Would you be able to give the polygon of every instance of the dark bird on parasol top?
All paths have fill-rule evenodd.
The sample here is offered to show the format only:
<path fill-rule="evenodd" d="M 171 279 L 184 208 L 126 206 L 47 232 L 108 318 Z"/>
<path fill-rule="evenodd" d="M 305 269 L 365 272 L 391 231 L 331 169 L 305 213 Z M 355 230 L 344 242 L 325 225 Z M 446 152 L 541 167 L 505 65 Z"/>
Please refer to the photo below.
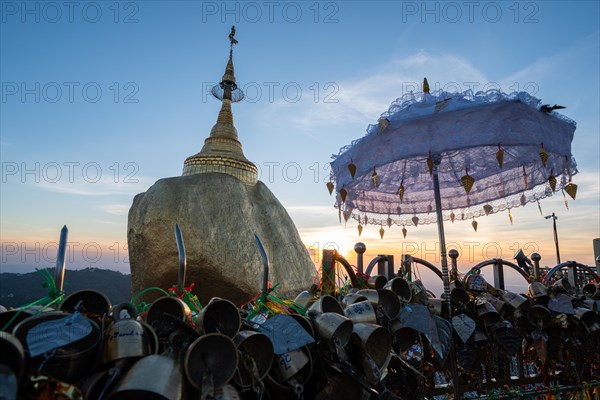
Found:
<path fill-rule="evenodd" d="M 540 107 L 540 111 L 544 112 L 545 113 L 549 113 L 553 111 L 553 110 L 562 109 L 566 108 L 566 107 L 555 104 L 554 106 L 550 106 L 549 104 L 545 104 Z"/>

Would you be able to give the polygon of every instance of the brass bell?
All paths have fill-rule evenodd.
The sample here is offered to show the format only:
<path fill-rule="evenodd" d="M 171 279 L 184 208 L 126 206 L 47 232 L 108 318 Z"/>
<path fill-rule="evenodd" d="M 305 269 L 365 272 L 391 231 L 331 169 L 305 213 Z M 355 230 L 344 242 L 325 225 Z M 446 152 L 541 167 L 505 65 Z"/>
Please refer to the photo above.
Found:
<path fill-rule="evenodd" d="M 377 323 L 377 317 L 376 312 L 371 303 L 365 298 L 365 300 L 361 301 L 348 305 L 344 311 L 345 315 L 351 320 L 355 323 L 363 322 L 364 323 Z"/>
<path fill-rule="evenodd" d="M 238 309 L 231 301 L 217 297 L 213 297 L 207 305 L 202 309 L 197 318 L 197 323 L 200 330 L 204 333 L 220 333 L 232 338 L 238 333 L 241 325 L 241 318 Z"/>
<path fill-rule="evenodd" d="M 412 328 L 408 327 L 403 324 L 398 320 L 390 321 L 390 330 L 394 338 L 395 343 L 398 345 L 400 351 L 405 351 L 411 348 L 415 342 L 418 336 L 418 332 Z"/>
<path fill-rule="evenodd" d="M 314 321 L 320 315 L 327 312 L 333 312 L 342 315 L 344 315 L 342 307 L 338 301 L 333 296 L 329 295 L 323 295 L 309 307 L 307 315 Z"/>
<path fill-rule="evenodd" d="M 2 354 L 0 364 L 7 367 L 12 373 L 17 384 L 20 382 L 24 375 L 25 369 L 25 351 L 22 344 L 16 337 L 9 333 L 0 331 L 0 354 Z M 4 374 L 8 376 L 8 371 Z"/>
<path fill-rule="evenodd" d="M 316 318 L 314 324 L 316 334 L 320 337 L 332 343 L 337 343 L 341 346 L 344 346 L 349 341 L 352 331 L 353 324 L 351 320 L 345 316 L 335 313 L 323 313 Z"/>
<path fill-rule="evenodd" d="M 552 288 L 553 292 L 558 293 L 573 294 L 574 292 L 573 287 L 566 276 L 556 281 L 552 286 Z"/>
<path fill-rule="evenodd" d="M 184 379 L 179 366 L 175 360 L 165 355 L 151 355 L 142 358 L 133 365 L 106 399 L 109 400 L 152 399 L 173 400 L 183 400 Z"/>
<path fill-rule="evenodd" d="M 384 288 L 390 290 L 396 294 L 402 303 L 409 303 L 412 298 L 412 291 L 410 286 L 406 280 L 400 277 L 396 277 L 387 282 Z"/>
<path fill-rule="evenodd" d="M 597 321 L 597 313 L 587 308 L 583 307 L 578 307 L 574 309 L 575 313 L 574 318 L 582 324 L 582 325 L 588 329 L 592 327 Z"/>
<path fill-rule="evenodd" d="M 101 323 L 104 317 L 108 317 L 112 309 L 112 304 L 106 295 L 99 291 L 89 289 L 85 289 L 73 293 L 66 297 L 59 307 L 60 311 L 71 312 L 79 311 L 87 317 L 93 319 L 97 322 Z"/>
<path fill-rule="evenodd" d="M 466 288 L 469 290 L 479 292 L 485 291 L 487 288 L 487 283 L 483 276 L 479 274 L 472 274 L 467 277 L 466 284 Z"/>
<path fill-rule="evenodd" d="M 381 326 L 376 324 L 356 323 L 353 328 L 353 333 L 358 337 L 365 351 L 374 362 L 380 372 L 386 367 L 390 360 L 391 356 L 393 338 L 392 337 L 388 330 Z"/>
<path fill-rule="evenodd" d="M 155 329 L 161 340 L 165 341 L 172 332 L 171 325 L 173 324 L 165 324 L 165 319 L 170 317 L 183 322 L 188 325 L 192 325 L 192 320 L 191 311 L 188 305 L 182 300 L 176 297 L 170 296 L 164 296 L 155 300 L 149 307 L 145 318 L 147 323 Z M 166 330 L 162 327 L 169 327 Z"/>
<path fill-rule="evenodd" d="M 123 319 L 115 322 L 106 330 L 104 338 L 102 362 L 107 363 L 126 358 L 142 357 L 151 354 L 149 334 L 142 323 L 136 320 L 130 319 Z"/>
<path fill-rule="evenodd" d="M 583 288 L 583 294 L 587 297 L 591 298 L 592 299 L 600 299 L 600 284 L 596 283 L 587 283 Z"/>
<path fill-rule="evenodd" d="M 528 298 L 522 295 L 509 291 L 501 291 L 500 294 L 501 299 L 516 310 L 520 309 L 528 304 L 529 300 Z"/>
<path fill-rule="evenodd" d="M 456 306 L 461 307 L 465 305 L 469 302 L 470 298 L 469 293 L 468 295 L 467 291 L 460 287 L 456 287 L 451 290 L 450 297 L 452 304 Z"/>
<path fill-rule="evenodd" d="M 535 326 L 539 328 L 544 328 L 548 326 L 552 320 L 552 314 L 550 310 L 546 307 L 542 305 L 534 305 L 527 310 L 527 320 Z"/>
<path fill-rule="evenodd" d="M 255 331 L 245 330 L 239 332 L 234 338 L 234 342 L 241 355 L 238 365 L 238 369 L 239 373 L 234 375 L 233 379 L 236 384 L 243 389 L 251 387 L 254 378 L 263 379 L 270 369 L 273 361 L 274 351 L 273 345 L 270 339 L 265 335 Z M 252 372 L 255 368 L 257 376 L 253 377 Z"/>
<path fill-rule="evenodd" d="M 495 307 L 483 297 L 478 297 L 474 303 L 474 308 L 475 314 L 478 320 L 482 322 L 484 326 L 490 326 L 500 321 L 501 317 Z"/>
<path fill-rule="evenodd" d="M 382 289 L 378 290 L 370 289 L 364 289 L 356 292 L 366 297 L 370 301 L 374 308 L 380 307 L 386 316 L 390 319 L 394 319 L 399 315 L 401 306 L 400 301 L 397 295 L 392 291 L 388 289 Z"/>
<path fill-rule="evenodd" d="M 535 281 L 531 283 L 530 283 L 528 287 L 528 294 L 532 299 L 542 301 L 543 299 L 547 299 L 548 295 L 548 290 L 545 285 L 540 282 Z"/>
<path fill-rule="evenodd" d="M 184 369 L 189 382 L 195 387 L 201 389 L 207 374 L 211 375 L 213 387 L 217 388 L 226 384 L 232 379 L 238 366 L 238 352 L 233 340 L 224 334 L 216 333 L 210 333 L 202 336 L 195 340 L 187 349 L 184 360 Z"/>
<path fill-rule="evenodd" d="M 506 302 L 503 301 L 494 296 L 487 292 L 482 294 L 482 295 L 496 310 L 499 314 L 503 315 L 503 314 L 505 310 Z"/>
<path fill-rule="evenodd" d="M 347 307 L 352 304 L 364 301 L 369 299 L 364 296 L 355 292 L 356 293 L 351 293 L 347 295 L 342 298 L 342 304 L 346 307 Z"/>
<path fill-rule="evenodd" d="M 41 368 L 41 371 L 60 381 L 71 383 L 78 381 L 87 373 L 95 361 L 98 349 L 101 342 L 101 332 L 99 326 L 92 320 L 86 318 L 79 314 L 70 314 L 59 312 L 45 312 L 24 320 L 15 327 L 13 333 L 16 338 L 26 345 L 24 346 L 29 368 L 34 369 Z M 73 336 L 81 337 L 79 339 L 54 348 L 62 350 L 54 352 L 46 351 L 38 347 L 35 351 L 43 351 L 33 355 L 31 339 L 35 339 L 39 346 L 54 343 L 68 332 Z M 69 317 L 76 321 L 68 321 Z"/>
<path fill-rule="evenodd" d="M 312 373 L 312 360 L 310 356 L 310 352 L 303 348 L 302 348 L 278 355 L 275 355 L 271 371 L 267 376 L 267 380 L 275 384 L 280 389 L 286 390 L 290 387 L 282 385 L 298 375 L 300 376 L 302 381 L 306 382 Z"/>
<path fill-rule="evenodd" d="M 381 275 L 376 275 L 369 277 L 369 278 L 367 282 L 368 287 L 372 289 L 382 289 L 387 282 L 388 280 L 385 276 Z"/>

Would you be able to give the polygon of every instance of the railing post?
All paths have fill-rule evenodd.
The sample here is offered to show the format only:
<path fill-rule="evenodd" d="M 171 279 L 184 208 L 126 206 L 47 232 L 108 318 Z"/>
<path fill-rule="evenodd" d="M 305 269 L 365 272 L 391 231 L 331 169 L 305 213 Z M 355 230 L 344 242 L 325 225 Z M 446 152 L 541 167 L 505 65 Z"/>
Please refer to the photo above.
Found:
<path fill-rule="evenodd" d="M 575 261 L 571 261 L 570 263 L 569 261 L 569 266 L 567 267 L 568 271 L 568 280 L 572 287 L 575 291 L 576 294 L 579 294 L 579 289 L 577 285 L 577 268 L 576 263 Z"/>
<path fill-rule="evenodd" d="M 392 255 L 388 255 L 386 256 L 387 258 L 386 273 L 385 275 L 388 280 L 390 280 L 395 277 L 394 260 L 394 256 Z"/>
<path fill-rule="evenodd" d="M 394 267 L 394 259 L 393 255 L 378 255 L 380 258 L 377 263 L 377 275 L 381 275 L 386 277 L 389 280 L 393 278 L 395 274 Z"/>
<path fill-rule="evenodd" d="M 503 265 L 503 260 L 499 258 L 496 258 L 493 266 L 494 280 L 494 286 L 499 289 L 504 290 L 505 288 L 504 282 Z"/>
<path fill-rule="evenodd" d="M 540 277 L 540 268 L 539 264 L 541 259 L 541 255 L 538 253 L 532 253 L 531 256 L 534 266 L 534 273 L 535 279 L 539 279 Z"/>
<path fill-rule="evenodd" d="M 459 257 L 459 252 L 455 249 L 451 249 L 448 254 L 451 259 L 451 274 L 450 279 L 453 280 L 457 280 L 458 278 L 457 258 Z"/>
<path fill-rule="evenodd" d="M 379 275 L 386 276 L 387 279 L 387 277 L 385 272 L 386 268 L 385 269 L 387 255 L 378 255 L 379 259 L 377 262 L 377 275 Z"/>
<path fill-rule="evenodd" d="M 359 274 L 363 274 L 364 272 L 364 254 L 366 251 L 366 246 L 365 244 L 361 242 L 357 242 L 354 247 L 354 250 L 357 254 L 357 270 Z"/>
<path fill-rule="evenodd" d="M 335 295 L 335 284 L 336 280 L 335 271 L 335 250 L 331 250 L 323 249 L 322 262 L 321 288 L 321 292 L 324 294 Z"/>

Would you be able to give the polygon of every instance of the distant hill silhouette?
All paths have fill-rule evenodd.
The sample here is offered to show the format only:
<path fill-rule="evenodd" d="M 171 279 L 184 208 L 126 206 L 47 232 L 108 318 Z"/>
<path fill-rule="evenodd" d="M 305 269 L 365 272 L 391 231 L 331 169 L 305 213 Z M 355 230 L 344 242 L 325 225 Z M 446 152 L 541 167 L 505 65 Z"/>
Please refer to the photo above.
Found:
<path fill-rule="evenodd" d="M 80 270 L 67 270 L 65 275 L 64 290 L 66 295 L 82 289 L 93 289 L 104 293 L 110 300 L 113 305 L 131 300 L 131 276 L 117 271 L 95 268 L 88 268 Z M 0 273 L 0 304 L 8 308 L 21 306 L 44 297 L 48 294 L 48 290 L 42 286 L 44 280 L 41 274 L 37 272 L 29 273 Z M 50 269 L 50 273 L 54 277 L 54 269 Z"/>

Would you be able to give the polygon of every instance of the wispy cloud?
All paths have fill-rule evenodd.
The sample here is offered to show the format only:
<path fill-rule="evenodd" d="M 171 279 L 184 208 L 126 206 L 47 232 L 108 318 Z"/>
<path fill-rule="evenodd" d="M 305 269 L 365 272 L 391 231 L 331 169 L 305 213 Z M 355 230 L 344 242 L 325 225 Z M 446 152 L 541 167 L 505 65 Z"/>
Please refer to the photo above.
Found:
<path fill-rule="evenodd" d="M 100 207 L 103 211 L 109 214 L 116 215 L 127 215 L 130 205 L 128 204 L 109 204 L 107 205 L 100 206 Z"/>
<path fill-rule="evenodd" d="M 52 192 L 72 195 L 89 196 L 113 196 L 118 195 L 131 196 L 147 190 L 149 186 L 155 182 L 157 178 L 147 177 L 136 177 L 135 181 L 129 182 L 120 181 L 116 182 L 110 178 L 102 178 L 96 182 L 80 180 L 69 181 L 49 182 L 43 179 L 38 183 L 34 183 L 35 186 L 43 190 Z"/>
<path fill-rule="evenodd" d="M 413 91 L 419 91 L 424 77 L 428 77 L 431 89 L 465 90 L 472 86 L 482 87 L 488 82 L 484 74 L 465 59 L 451 55 L 434 56 L 422 51 L 411 56 L 392 59 L 375 68 L 371 74 L 365 77 L 352 78 L 336 82 L 339 91 L 330 99 L 336 102 L 315 101 L 311 96 L 305 96 L 297 103 L 292 104 L 281 100 L 269 105 L 265 112 L 285 119 L 295 126 L 304 130 L 338 125 L 342 123 L 357 123 L 362 124 L 373 123 L 382 112 L 387 110 L 392 100 L 389 96 L 392 92 L 398 97 Z"/>

